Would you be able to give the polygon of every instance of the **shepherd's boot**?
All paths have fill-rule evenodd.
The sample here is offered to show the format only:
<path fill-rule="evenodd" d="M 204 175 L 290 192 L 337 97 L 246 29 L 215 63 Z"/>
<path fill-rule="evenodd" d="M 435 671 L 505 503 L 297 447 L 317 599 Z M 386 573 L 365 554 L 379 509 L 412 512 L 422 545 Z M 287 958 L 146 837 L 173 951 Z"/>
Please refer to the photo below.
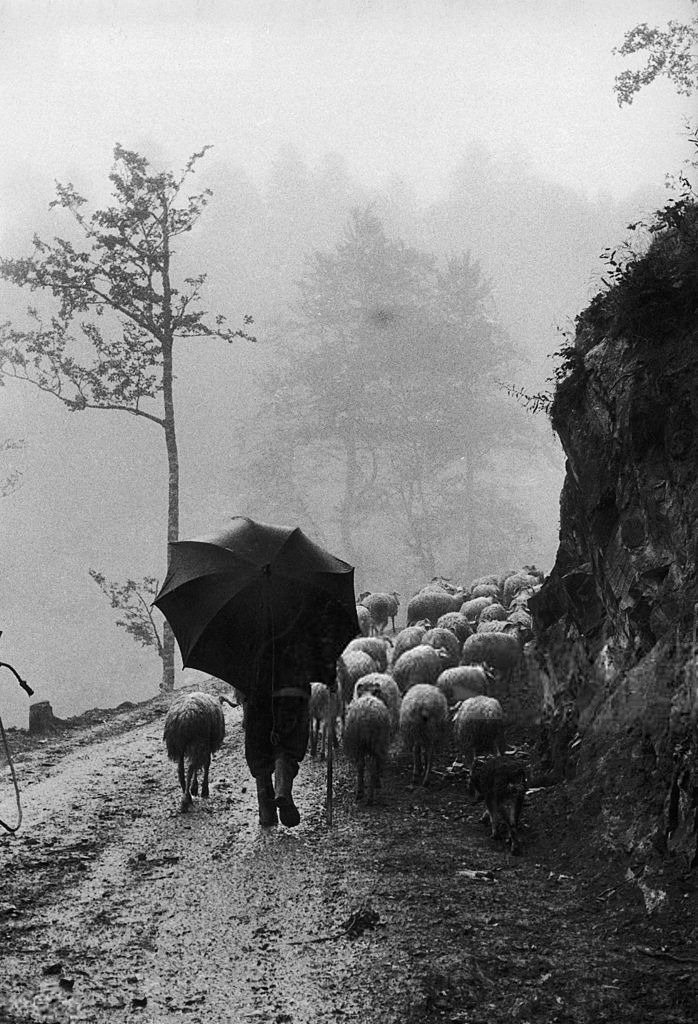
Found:
<path fill-rule="evenodd" d="M 297 762 L 285 755 L 279 755 L 275 762 L 274 785 L 276 807 L 278 808 L 279 816 L 282 824 L 291 827 L 298 825 L 300 821 L 300 814 L 293 801 L 292 792 L 293 780 L 298 770 Z"/>
<path fill-rule="evenodd" d="M 256 783 L 259 813 L 260 827 L 270 827 L 278 824 L 278 820 L 273 783 L 270 775 L 260 776 L 255 779 Z"/>

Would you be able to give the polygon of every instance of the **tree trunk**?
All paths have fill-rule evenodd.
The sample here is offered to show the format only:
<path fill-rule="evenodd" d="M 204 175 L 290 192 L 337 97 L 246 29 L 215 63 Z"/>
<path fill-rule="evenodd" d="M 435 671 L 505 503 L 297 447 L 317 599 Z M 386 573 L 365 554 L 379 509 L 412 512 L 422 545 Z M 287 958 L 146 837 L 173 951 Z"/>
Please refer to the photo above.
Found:
<path fill-rule="evenodd" d="M 165 432 L 168 466 L 168 521 L 167 530 L 168 552 L 167 560 L 169 568 L 169 543 L 178 540 L 179 530 L 179 470 L 172 395 L 172 344 L 163 348 L 163 371 L 165 403 Z M 163 669 L 161 690 L 171 692 L 174 688 L 175 640 L 169 623 L 165 621 L 163 631 L 163 648 L 162 657 Z"/>
<path fill-rule="evenodd" d="M 166 204 L 163 200 L 163 332 L 164 336 L 162 341 L 164 426 L 168 465 L 167 537 L 168 544 L 167 563 L 169 568 L 170 543 L 179 539 L 179 469 L 173 391 L 173 351 L 171 289 L 169 274 L 169 212 Z M 161 691 L 172 691 L 174 686 L 175 640 L 169 624 L 165 621 L 163 631 L 162 674 Z"/>

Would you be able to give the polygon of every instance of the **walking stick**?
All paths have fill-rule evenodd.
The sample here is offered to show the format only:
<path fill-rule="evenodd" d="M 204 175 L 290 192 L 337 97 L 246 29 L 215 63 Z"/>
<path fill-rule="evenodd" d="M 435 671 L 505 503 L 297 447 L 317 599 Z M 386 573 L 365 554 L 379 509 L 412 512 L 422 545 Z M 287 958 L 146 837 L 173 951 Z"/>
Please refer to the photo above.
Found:
<path fill-rule="evenodd" d="M 326 799 L 327 819 L 328 826 L 332 826 L 332 817 L 333 805 L 332 801 L 333 793 L 333 765 L 334 733 L 333 694 L 330 692 L 329 697 L 327 715 L 327 791 Z"/>
<path fill-rule="evenodd" d="M 328 712 L 328 800 L 325 801 L 328 806 L 328 824 L 332 825 L 332 780 L 335 764 L 335 735 L 334 724 L 332 714 L 332 707 Z"/>

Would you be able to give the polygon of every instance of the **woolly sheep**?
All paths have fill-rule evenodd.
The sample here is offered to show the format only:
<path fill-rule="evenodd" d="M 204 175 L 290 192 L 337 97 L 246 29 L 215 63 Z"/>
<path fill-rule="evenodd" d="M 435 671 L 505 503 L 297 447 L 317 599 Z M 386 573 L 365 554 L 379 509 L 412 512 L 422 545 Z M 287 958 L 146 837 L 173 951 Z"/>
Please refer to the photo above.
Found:
<path fill-rule="evenodd" d="M 408 650 L 415 647 L 422 642 L 422 639 L 427 629 L 424 625 L 413 625 L 405 628 L 396 636 L 393 647 L 393 654 L 392 661 L 393 665 L 399 660 L 400 656 Z"/>
<path fill-rule="evenodd" d="M 446 698 L 448 705 L 452 706 L 474 696 L 487 694 L 488 686 L 488 677 L 483 665 L 469 665 L 446 669 L 439 675 L 436 685 Z"/>
<path fill-rule="evenodd" d="M 504 586 L 507 580 L 517 574 L 522 570 L 518 569 L 510 569 L 500 575 L 497 581 L 500 591 L 503 593 Z"/>
<path fill-rule="evenodd" d="M 438 676 L 445 666 L 441 653 L 431 646 L 426 644 L 420 644 L 402 654 L 392 666 L 392 674 L 403 696 L 415 684 L 435 684 Z"/>
<path fill-rule="evenodd" d="M 342 699 L 339 690 L 331 691 L 323 682 L 312 682 L 309 706 L 310 728 L 310 752 L 313 757 L 317 755 L 318 739 L 320 739 L 320 759 L 325 759 L 327 751 L 327 745 L 330 741 L 337 747 L 336 728 L 336 720 L 341 714 L 341 707 Z M 331 740 L 328 734 L 330 720 L 331 722 Z"/>
<path fill-rule="evenodd" d="M 522 567 L 524 572 L 528 573 L 536 578 L 539 584 L 543 583 L 545 579 L 545 571 L 538 569 L 535 565 L 531 564 L 532 565 L 525 565 Z"/>
<path fill-rule="evenodd" d="M 337 678 L 344 706 L 348 705 L 352 699 L 355 684 L 358 679 L 371 672 L 375 672 L 377 667 L 373 658 L 364 651 L 358 650 L 344 651 L 337 661 Z"/>
<path fill-rule="evenodd" d="M 367 636 L 356 638 L 350 641 L 345 648 L 345 652 L 353 650 L 361 650 L 368 654 L 372 657 L 379 672 L 385 672 L 388 665 L 388 661 L 390 645 L 388 638 Z"/>
<path fill-rule="evenodd" d="M 424 588 L 411 598 L 407 607 L 407 625 L 410 626 L 423 619 L 428 620 L 433 626 L 440 617 L 448 612 L 460 610 L 463 599 L 462 591 L 452 594 L 437 586 L 432 589 Z"/>
<path fill-rule="evenodd" d="M 356 604 L 356 611 L 361 635 L 365 637 L 369 636 L 371 628 L 371 616 L 368 608 L 360 604 Z"/>
<path fill-rule="evenodd" d="M 503 605 L 509 607 L 513 598 L 521 591 L 525 589 L 532 589 L 540 584 L 538 577 L 525 572 L 520 572 L 508 577 L 504 584 L 502 593 L 503 597 Z"/>
<path fill-rule="evenodd" d="M 513 628 L 513 624 L 509 623 L 506 617 L 504 619 L 488 620 L 482 620 L 477 623 L 476 633 L 480 634 L 483 633 L 507 632 L 509 628 Z"/>
<path fill-rule="evenodd" d="M 507 620 L 508 610 L 500 603 L 498 601 L 482 609 L 478 620 L 479 622 L 497 620 Z"/>
<path fill-rule="evenodd" d="M 514 635 L 502 632 L 491 632 L 489 633 L 475 633 L 465 641 L 461 656 L 461 665 L 476 664 L 484 664 L 499 672 L 506 673 L 518 665 L 522 655 L 522 649 L 519 639 Z"/>
<path fill-rule="evenodd" d="M 521 608 L 517 608 L 507 616 L 508 622 L 518 627 L 521 635 L 525 640 L 531 639 L 533 635 L 533 620 L 530 613 Z"/>
<path fill-rule="evenodd" d="M 415 782 L 421 775 L 421 784 L 426 785 L 432 768 L 435 752 L 438 746 L 445 741 L 449 725 L 448 708 L 445 696 L 434 685 L 424 684 L 415 684 L 403 697 L 400 713 L 400 736 L 405 746 L 412 754 L 412 777 Z"/>
<path fill-rule="evenodd" d="M 460 612 L 449 612 L 439 618 L 436 623 L 436 628 L 446 628 L 451 630 L 458 639 L 461 649 L 465 640 L 473 631 L 467 617 Z"/>
<path fill-rule="evenodd" d="M 494 583 L 480 583 L 471 589 L 470 596 L 471 599 L 476 599 L 482 597 L 490 597 L 495 600 L 499 600 L 501 596 L 501 593 L 498 586 Z"/>
<path fill-rule="evenodd" d="M 529 598 L 533 596 L 540 588 L 526 588 L 518 592 L 512 599 L 509 606 L 509 611 L 512 612 L 518 610 L 528 610 L 529 602 Z"/>
<path fill-rule="evenodd" d="M 444 627 L 435 627 L 425 633 L 421 643 L 434 647 L 438 652 L 442 652 L 443 663 L 441 669 L 458 666 L 461 652 L 461 647 L 457 638 L 452 631 Z"/>
<path fill-rule="evenodd" d="M 387 626 L 389 617 L 392 622 L 393 632 L 395 632 L 395 617 L 398 611 L 400 603 L 399 595 L 395 592 L 389 593 L 376 593 L 366 592 L 361 595 L 359 603 L 368 609 L 371 619 L 370 635 L 381 635 Z"/>
<path fill-rule="evenodd" d="M 376 789 L 380 787 L 381 775 L 387 758 L 391 731 L 389 711 L 381 699 L 371 694 L 366 694 L 353 701 L 348 708 L 343 736 L 343 747 L 347 758 L 355 764 L 357 773 L 356 799 L 361 800 L 365 793 L 365 772 L 368 764 L 368 790 L 366 800 L 368 804 L 373 804 Z"/>
<path fill-rule="evenodd" d="M 497 574 L 489 574 L 472 580 L 469 586 L 469 593 L 471 594 L 476 587 L 480 585 L 495 585 L 500 590 L 500 576 Z"/>
<path fill-rule="evenodd" d="M 477 597 L 464 602 L 458 610 L 472 623 L 477 622 L 483 609 L 494 603 L 493 597 Z"/>
<path fill-rule="evenodd" d="M 434 576 L 430 581 L 422 590 L 437 587 L 453 594 L 463 591 L 463 587 L 452 584 L 449 578 L 441 576 Z"/>
<path fill-rule="evenodd" d="M 496 838 L 502 825 L 506 835 L 506 840 L 513 854 L 519 854 L 521 850 L 518 828 L 528 782 L 526 767 L 521 761 L 508 756 L 487 756 L 476 758 L 472 766 L 469 790 L 471 795 L 484 799 L 487 810 L 486 815 L 490 820 L 492 838 Z"/>
<path fill-rule="evenodd" d="M 399 725 L 399 718 L 402 696 L 397 684 L 390 674 L 377 672 L 368 674 L 357 681 L 354 691 L 354 700 L 366 694 L 370 694 L 381 699 L 389 711 L 391 723 L 391 736 L 396 735 Z"/>
<path fill-rule="evenodd" d="M 487 696 L 476 696 L 463 701 L 454 716 L 453 725 L 454 735 L 459 753 L 463 756 L 464 763 L 470 767 L 475 757 L 490 753 L 503 754 L 505 749 L 504 732 L 504 720 L 502 708 L 498 700 Z"/>
<path fill-rule="evenodd" d="M 225 737 L 225 719 L 219 698 L 200 691 L 186 692 L 174 700 L 165 717 L 163 736 L 169 760 L 178 761 L 178 778 L 183 794 L 180 809 L 185 813 L 192 802 L 192 796 L 198 795 L 198 771 L 203 768 L 201 798 L 209 798 L 209 772 L 211 755 L 219 750 Z M 185 760 L 187 767 L 185 779 Z"/>

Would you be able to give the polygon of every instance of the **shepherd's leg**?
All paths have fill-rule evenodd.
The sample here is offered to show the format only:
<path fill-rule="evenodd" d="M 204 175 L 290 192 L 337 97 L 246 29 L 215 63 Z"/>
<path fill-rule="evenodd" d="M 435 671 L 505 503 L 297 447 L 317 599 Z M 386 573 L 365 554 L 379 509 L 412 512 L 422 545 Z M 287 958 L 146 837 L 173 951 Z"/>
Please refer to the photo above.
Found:
<path fill-rule="evenodd" d="M 275 764 L 274 781 L 275 801 L 282 824 L 292 827 L 300 823 L 300 814 L 293 800 L 292 791 L 293 781 L 298 772 L 298 762 L 286 753 L 281 753 L 276 757 Z"/>
<path fill-rule="evenodd" d="M 257 793 L 259 818 L 260 826 L 264 828 L 271 827 L 278 824 L 278 818 L 275 800 L 275 796 L 271 773 L 265 773 L 255 778 Z"/>

